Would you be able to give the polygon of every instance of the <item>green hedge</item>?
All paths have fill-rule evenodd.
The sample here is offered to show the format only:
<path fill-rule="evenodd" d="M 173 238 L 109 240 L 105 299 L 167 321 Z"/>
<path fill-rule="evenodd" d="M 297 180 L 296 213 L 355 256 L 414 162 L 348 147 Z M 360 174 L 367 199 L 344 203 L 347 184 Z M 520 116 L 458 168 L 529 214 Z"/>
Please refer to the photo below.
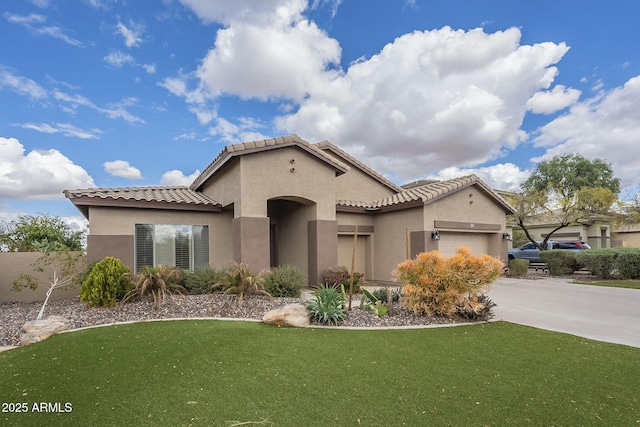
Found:
<path fill-rule="evenodd" d="M 527 274 L 530 262 L 526 259 L 514 259 L 509 261 L 508 267 L 509 269 L 509 275 L 514 276 L 523 276 Z"/>
<path fill-rule="evenodd" d="M 579 269 L 578 263 L 576 259 L 576 253 L 568 250 L 548 250 L 540 252 L 540 257 L 543 262 L 546 263 L 550 275 L 557 276 L 567 275 L 571 274 Z"/>
<path fill-rule="evenodd" d="M 598 278 L 603 279 L 617 278 L 626 280 L 631 279 L 640 279 L 640 248 L 607 248 L 605 249 L 594 249 L 581 252 L 577 254 L 577 260 L 588 270 Z"/>

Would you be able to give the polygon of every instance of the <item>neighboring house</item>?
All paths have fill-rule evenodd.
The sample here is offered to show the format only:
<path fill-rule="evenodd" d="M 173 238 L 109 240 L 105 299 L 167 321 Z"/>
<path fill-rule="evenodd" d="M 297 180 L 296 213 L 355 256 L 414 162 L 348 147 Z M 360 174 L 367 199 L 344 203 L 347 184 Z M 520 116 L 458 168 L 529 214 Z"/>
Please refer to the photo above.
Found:
<path fill-rule="evenodd" d="M 421 252 L 437 249 L 449 256 L 460 246 L 468 246 L 475 255 L 485 253 L 507 260 L 506 214 L 513 213 L 513 208 L 493 190 L 474 175 L 402 189 L 328 141 L 311 144 L 293 135 L 284 137 L 227 146 L 189 187 L 96 188 L 64 191 L 66 195 L 91 223 L 86 246 L 89 260 L 99 260 L 106 256 L 115 256 L 135 271 L 146 265 L 167 264 L 190 270 L 207 265 L 220 267 L 235 261 L 245 262 L 255 271 L 283 264 L 294 264 L 307 274 L 311 285 L 321 282 L 324 270 L 334 265 L 351 265 L 354 236 L 357 227 L 355 269 L 364 273 L 367 280 L 383 282 L 392 280 L 391 272 L 398 263 Z"/>
<path fill-rule="evenodd" d="M 612 246 L 619 247 L 640 247 L 640 224 L 630 224 L 617 227 L 614 231 L 614 240 L 612 240 Z"/>
<path fill-rule="evenodd" d="M 593 248 L 606 248 L 611 247 L 611 226 L 608 222 L 602 221 L 584 221 L 572 224 L 557 231 L 552 234 L 551 239 L 556 240 L 578 240 L 586 242 Z M 527 225 L 527 229 L 535 241 L 541 241 L 549 235 L 559 224 L 553 224 L 543 223 L 537 224 Z M 512 225 L 514 230 L 521 229 L 516 225 Z"/>

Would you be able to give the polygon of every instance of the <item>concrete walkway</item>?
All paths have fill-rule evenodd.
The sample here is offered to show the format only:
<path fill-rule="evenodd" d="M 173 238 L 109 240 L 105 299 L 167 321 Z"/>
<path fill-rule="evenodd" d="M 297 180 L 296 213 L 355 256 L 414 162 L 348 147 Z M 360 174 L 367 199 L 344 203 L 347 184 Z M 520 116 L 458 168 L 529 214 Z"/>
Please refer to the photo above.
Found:
<path fill-rule="evenodd" d="M 555 331 L 567 333 L 596 340 L 640 347 L 640 290 L 573 284 L 567 279 L 551 278 L 534 280 L 503 278 L 494 283 L 489 293 L 490 298 L 498 305 L 494 309 L 495 319 Z"/>

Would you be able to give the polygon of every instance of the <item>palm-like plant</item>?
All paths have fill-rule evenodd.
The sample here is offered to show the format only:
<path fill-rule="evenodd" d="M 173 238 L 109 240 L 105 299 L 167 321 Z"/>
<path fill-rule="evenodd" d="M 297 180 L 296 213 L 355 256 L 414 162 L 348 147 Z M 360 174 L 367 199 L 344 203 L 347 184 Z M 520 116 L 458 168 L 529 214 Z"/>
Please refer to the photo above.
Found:
<path fill-rule="evenodd" d="M 234 262 L 233 266 L 227 269 L 223 272 L 221 278 L 210 288 L 213 292 L 236 296 L 238 305 L 242 305 L 244 299 L 250 296 L 260 294 L 266 296 L 271 299 L 271 295 L 266 291 L 264 286 L 265 282 L 265 276 L 269 270 L 263 270 L 257 275 L 253 274 L 250 270 L 247 264 L 243 263 Z"/>
<path fill-rule="evenodd" d="M 134 276 L 133 283 L 134 287 L 125 297 L 122 301 L 123 303 L 133 297 L 143 297 L 148 296 L 153 302 L 157 311 L 167 298 L 173 299 L 173 295 L 185 295 L 188 293 L 186 289 L 178 283 L 181 277 L 181 272 L 176 266 L 166 266 L 160 265 L 156 267 L 145 266 L 142 271 Z"/>

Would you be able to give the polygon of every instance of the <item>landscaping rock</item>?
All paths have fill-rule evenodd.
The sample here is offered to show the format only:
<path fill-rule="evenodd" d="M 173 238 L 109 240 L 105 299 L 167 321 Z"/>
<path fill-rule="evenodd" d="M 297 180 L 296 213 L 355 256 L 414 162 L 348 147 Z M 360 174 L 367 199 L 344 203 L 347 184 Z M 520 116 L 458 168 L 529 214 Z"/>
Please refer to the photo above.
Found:
<path fill-rule="evenodd" d="M 48 316 L 38 320 L 28 321 L 22 327 L 20 340 L 22 345 L 26 345 L 39 342 L 59 332 L 70 329 L 70 321 L 63 317 L 59 316 Z"/>
<path fill-rule="evenodd" d="M 265 314 L 262 319 L 264 323 L 280 326 L 306 327 L 310 325 L 310 321 L 308 313 L 305 307 L 300 304 L 290 304 L 281 308 L 272 310 Z"/>

